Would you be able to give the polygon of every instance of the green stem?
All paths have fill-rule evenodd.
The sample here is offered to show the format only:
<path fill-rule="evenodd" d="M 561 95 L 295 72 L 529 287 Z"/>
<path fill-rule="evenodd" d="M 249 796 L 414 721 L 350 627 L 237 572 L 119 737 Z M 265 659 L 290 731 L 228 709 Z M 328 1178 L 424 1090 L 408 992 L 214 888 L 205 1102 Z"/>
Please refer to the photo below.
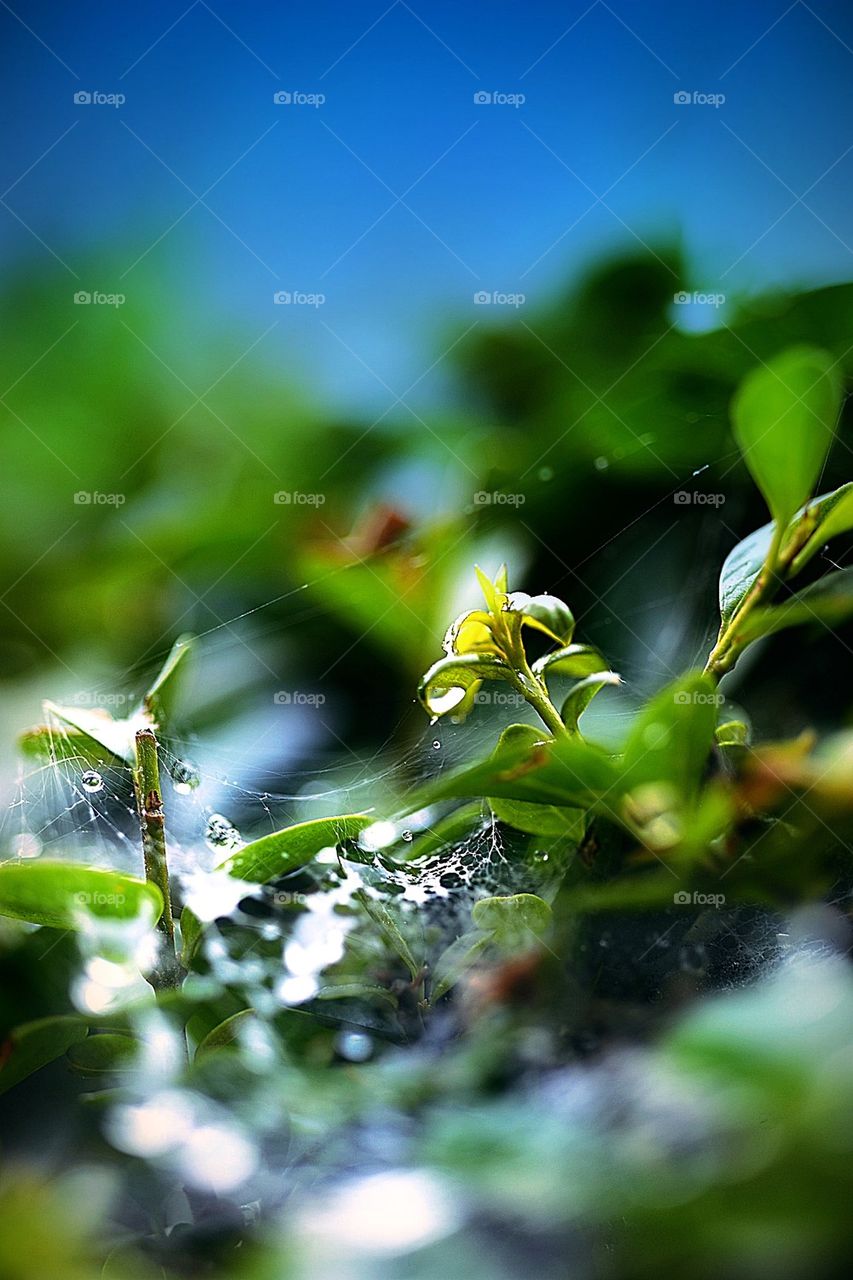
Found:
<path fill-rule="evenodd" d="M 155 986 L 175 985 L 175 972 L 174 927 L 171 905 L 164 818 L 156 736 L 150 728 L 137 731 L 135 739 L 135 761 L 133 779 L 140 825 L 143 856 L 146 879 L 157 887 L 163 898 L 163 911 L 157 927 L 164 936 L 168 956 L 163 969 L 154 974 Z"/>
<path fill-rule="evenodd" d="M 568 732 L 556 708 L 548 696 L 541 683 L 530 669 L 525 658 L 523 667 L 516 669 L 514 682 L 519 692 L 534 709 L 555 737 L 565 736 Z"/>
<path fill-rule="evenodd" d="M 777 585 L 777 576 L 780 566 L 780 551 L 787 527 L 777 521 L 764 563 L 754 583 L 729 620 L 721 629 L 714 647 L 707 661 L 705 672 L 719 679 L 732 669 L 740 652 L 737 633 L 744 620 L 755 607 L 764 601 Z"/>

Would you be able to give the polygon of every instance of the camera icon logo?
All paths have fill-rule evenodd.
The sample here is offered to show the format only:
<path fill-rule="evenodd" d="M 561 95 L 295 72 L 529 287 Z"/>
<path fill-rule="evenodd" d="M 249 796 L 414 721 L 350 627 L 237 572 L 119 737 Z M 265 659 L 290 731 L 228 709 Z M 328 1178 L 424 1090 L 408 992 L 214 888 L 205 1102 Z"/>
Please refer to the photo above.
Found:
<path fill-rule="evenodd" d="M 73 102 L 77 105 L 88 105 L 92 103 L 92 94 L 88 91 L 76 91 L 73 96 Z"/>
<path fill-rule="evenodd" d="M 73 500 L 75 505 L 90 505 L 92 502 L 92 494 L 89 492 L 83 491 L 79 491 L 74 494 Z"/>
<path fill-rule="evenodd" d="M 92 303 L 92 296 L 90 292 L 86 291 L 77 291 L 74 295 L 74 303 L 78 305 L 87 305 Z"/>
<path fill-rule="evenodd" d="M 673 102 L 677 105 L 687 105 L 691 103 L 691 94 L 686 91 L 676 91 L 673 96 Z"/>
<path fill-rule="evenodd" d="M 691 895 L 688 891 L 678 891 L 673 896 L 673 901 L 675 905 L 690 905 L 692 900 Z"/>
<path fill-rule="evenodd" d="M 285 305 L 290 304 L 292 300 L 292 294 L 288 291 L 277 291 L 274 295 L 274 303 L 277 305 Z"/>
<path fill-rule="evenodd" d="M 686 705 L 691 703 L 692 699 L 691 694 L 688 692 L 683 690 L 675 693 L 673 701 L 677 705 Z"/>
<path fill-rule="evenodd" d="M 675 293 L 673 299 L 675 304 L 680 305 L 689 304 L 692 300 L 691 294 L 687 291 L 682 290 Z"/>
<path fill-rule="evenodd" d="M 476 91 L 473 96 L 473 102 L 477 105 L 484 105 L 492 103 L 492 93 L 485 91 Z"/>
<path fill-rule="evenodd" d="M 292 101 L 292 94 L 288 91 L 278 91 L 273 94 L 273 102 L 277 105 L 289 105 Z"/>
<path fill-rule="evenodd" d="M 275 705 L 289 705 L 292 700 L 292 696 L 290 692 L 286 691 L 278 691 L 274 694 L 273 701 Z"/>
<path fill-rule="evenodd" d="M 288 491 L 279 491 L 274 494 L 273 500 L 275 505 L 289 505 L 292 501 L 292 494 Z"/>
<path fill-rule="evenodd" d="M 673 496 L 674 503 L 677 505 L 689 505 L 691 502 L 691 494 L 687 491 L 677 491 Z"/>
<path fill-rule="evenodd" d="M 488 291 L 479 291 L 474 294 L 474 303 L 477 305 L 487 305 L 491 303 L 492 297 Z"/>
<path fill-rule="evenodd" d="M 474 495 L 473 500 L 475 506 L 490 505 L 492 502 L 492 496 L 491 492 L 485 491 L 477 491 Z"/>

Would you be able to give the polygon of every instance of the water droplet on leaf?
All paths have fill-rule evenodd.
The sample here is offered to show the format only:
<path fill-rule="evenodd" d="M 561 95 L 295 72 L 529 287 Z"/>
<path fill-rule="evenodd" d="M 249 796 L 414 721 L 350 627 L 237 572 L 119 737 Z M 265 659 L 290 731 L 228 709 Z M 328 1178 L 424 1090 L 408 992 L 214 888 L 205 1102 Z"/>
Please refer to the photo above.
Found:
<path fill-rule="evenodd" d="M 438 740 L 434 740 L 432 744 L 433 748 L 433 749 L 438 750 L 441 746 L 441 742 Z"/>
<path fill-rule="evenodd" d="M 104 789 L 104 782 L 100 773 L 95 770 L 85 770 L 81 776 L 81 784 L 84 790 L 90 793 L 97 793 Z"/>
<path fill-rule="evenodd" d="M 211 850 L 218 851 L 224 849 L 236 848 L 241 842 L 240 834 L 234 826 L 224 815 L 217 813 L 212 813 L 208 819 L 205 831 L 205 842 Z"/>
<path fill-rule="evenodd" d="M 178 794 L 188 794 L 199 786 L 201 781 L 200 773 L 197 767 L 189 761 L 177 761 L 172 767 L 170 771 L 174 789 Z"/>
<path fill-rule="evenodd" d="M 373 1054 L 373 1040 L 368 1034 L 361 1032 L 343 1032 L 335 1039 L 335 1048 L 338 1054 L 349 1061 L 358 1063 L 367 1061 Z"/>
<path fill-rule="evenodd" d="M 404 830 L 401 834 L 401 839 L 408 843 L 412 842 L 413 838 L 413 833 L 409 830 Z"/>

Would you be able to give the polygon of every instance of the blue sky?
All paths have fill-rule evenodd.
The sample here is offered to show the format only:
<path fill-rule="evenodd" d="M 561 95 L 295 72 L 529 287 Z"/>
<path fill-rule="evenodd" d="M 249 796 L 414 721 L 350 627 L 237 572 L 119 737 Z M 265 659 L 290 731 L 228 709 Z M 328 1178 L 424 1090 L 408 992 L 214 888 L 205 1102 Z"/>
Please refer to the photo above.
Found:
<path fill-rule="evenodd" d="M 524 293 L 528 306 L 549 299 L 590 261 L 614 249 L 682 239 L 692 270 L 687 286 L 739 296 L 779 285 L 843 281 L 853 276 L 853 151 L 847 154 L 853 100 L 853 11 L 842 2 L 678 3 L 452 3 L 447 0 L 249 4 L 218 0 L 140 6 L 12 1 L 0 8 L 3 59 L 0 248 L 4 264 L 52 264 L 73 290 L 154 288 L 175 323 L 171 356 L 180 372 L 219 329 L 230 331 L 239 350 L 256 341 L 258 355 L 304 378 L 329 402 L 351 409 L 380 408 L 421 378 L 412 400 L 440 393 L 442 366 L 425 372 L 457 331 L 483 319 L 475 292 Z M 325 302 L 274 305 L 275 292 L 323 296 Z M 80 92 L 125 96 L 122 105 L 73 102 Z M 326 99 L 275 104 L 279 92 Z M 476 93 L 516 99 L 477 103 Z"/>

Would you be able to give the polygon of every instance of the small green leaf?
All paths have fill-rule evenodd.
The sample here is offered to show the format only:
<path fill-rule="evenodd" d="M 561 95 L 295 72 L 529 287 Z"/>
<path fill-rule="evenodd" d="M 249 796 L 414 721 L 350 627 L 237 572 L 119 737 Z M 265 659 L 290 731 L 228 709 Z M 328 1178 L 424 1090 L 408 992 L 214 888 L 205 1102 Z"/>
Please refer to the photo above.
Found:
<path fill-rule="evenodd" d="M 568 645 L 571 641 L 575 626 L 575 621 L 570 609 L 562 600 L 549 594 L 542 594 L 532 597 L 522 592 L 513 592 L 508 595 L 508 611 L 522 615 L 522 622 L 543 632 L 556 642 L 564 646 Z"/>
<path fill-rule="evenodd" d="M 569 731 L 577 731 L 579 718 L 598 692 L 607 685 L 618 687 L 623 682 L 617 673 L 610 671 L 599 671 L 584 678 L 574 685 L 564 702 L 561 711 L 561 717 Z"/>
<path fill-rule="evenodd" d="M 514 895 L 484 898 L 475 903 L 472 912 L 472 919 L 477 928 L 489 934 L 502 945 L 516 947 L 529 940 L 529 934 L 539 935 L 547 930 L 551 921 L 551 907 L 541 898 L 533 894 L 522 893 Z"/>
<path fill-rule="evenodd" d="M 723 564 L 719 584 L 719 599 L 721 619 L 724 624 L 728 623 L 756 581 L 770 549 L 775 523 L 771 521 L 741 540 L 730 552 Z"/>
<path fill-rule="evenodd" d="M 498 819 L 523 832 L 535 835 L 558 835 L 574 838 L 578 844 L 583 836 L 585 825 L 585 814 L 579 808 L 549 805 L 489 796 L 489 804 Z M 534 726 L 525 724 L 510 725 L 502 732 L 495 752 L 498 756 L 507 749 L 518 748 L 532 749 L 550 742 L 549 737 Z"/>
<path fill-rule="evenodd" d="M 816 500 L 808 509 L 815 524 L 814 531 L 809 539 L 795 557 L 792 564 L 792 573 L 797 573 L 832 538 L 853 529 L 853 482 L 849 482 L 832 493 Z"/>
<path fill-rule="evenodd" d="M 811 494 L 831 443 L 840 408 L 842 392 L 841 380 L 831 356 L 816 348 L 802 346 L 789 349 L 747 375 L 736 394 L 732 407 L 734 433 L 747 465 L 774 518 L 785 526 Z"/>
<path fill-rule="evenodd" d="M 458 715 L 464 705 L 468 707 L 483 680 L 488 679 L 512 680 L 513 672 L 509 665 L 499 658 L 477 653 L 467 653 L 446 657 L 433 664 L 421 679 L 418 689 L 418 698 L 431 716 L 440 716 L 452 711 Z"/>
<path fill-rule="evenodd" d="M 839 625 L 853 614 L 853 567 L 828 574 L 782 603 L 752 610 L 738 629 L 737 640 L 743 645 L 791 626 L 820 623 L 829 628 Z"/>
<path fill-rule="evenodd" d="M 23 1024 L 12 1031 L 6 1041 L 0 1045 L 0 1093 L 4 1093 L 42 1067 L 62 1056 L 74 1042 L 84 1039 L 88 1032 L 88 1027 L 82 1019 L 72 1016 L 47 1017 Z"/>
<path fill-rule="evenodd" d="M 608 797 L 618 783 L 619 775 L 615 760 L 599 747 L 577 736 L 566 736 L 561 739 L 529 747 L 523 743 L 504 748 L 479 764 L 448 773 L 414 791 L 407 801 L 407 812 L 413 812 L 445 798 L 456 797 L 493 797 L 585 809 L 594 807 Z"/>
<path fill-rule="evenodd" d="M 86 733 L 69 727 L 60 732 L 48 725 L 37 725 L 19 736 L 18 745 L 25 756 L 47 763 L 64 762 L 83 768 L 97 768 L 122 766 L 127 762 Z"/>
<path fill-rule="evenodd" d="M 446 994 L 475 963 L 481 954 L 491 943 L 491 937 L 479 930 L 472 930 L 463 934 L 447 947 L 438 958 L 433 968 L 431 976 L 430 1001 L 433 1004 Z"/>
<path fill-rule="evenodd" d="M 335 846 L 345 840 L 354 839 L 376 819 L 366 814 L 354 814 L 317 819 L 297 824 L 253 841 L 234 853 L 216 868 L 240 879 L 253 883 L 265 883 L 302 866 L 313 859 L 322 849 Z"/>
<path fill-rule="evenodd" d="M 642 710 L 632 725 L 624 750 L 622 785 L 624 789 L 633 789 L 644 784 L 664 782 L 672 784 L 682 799 L 690 798 L 697 790 L 712 746 L 720 697 L 712 678 L 698 673 L 692 673 L 666 686 Z"/>
<path fill-rule="evenodd" d="M 566 676 L 574 679 L 582 679 L 589 675 L 609 669 L 607 663 L 597 650 L 587 644 L 571 644 L 545 655 L 532 664 L 533 673 L 546 678 L 552 675 Z"/>
<path fill-rule="evenodd" d="M 194 1061 L 198 1063 L 213 1052 L 223 1049 L 233 1047 L 239 1040 L 242 1029 L 253 1020 L 257 1020 L 257 1012 L 252 1008 L 246 1008 L 229 1017 L 212 1029 L 199 1044 L 196 1050 Z"/>
<path fill-rule="evenodd" d="M 158 675 L 143 697 L 143 709 L 151 719 L 155 727 L 161 730 L 170 728 L 178 706 L 182 688 L 188 674 L 195 638 L 190 635 L 184 635 L 176 641 Z"/>
<path fill-rule="evenodd" d="M 507 576 L 507 570 L 506 565 L 502 565 L 498 572 L 494 581 L 490 580 L 478 565 L 475 565 L 475 572 L 489 612 L 496 615 L 500 610 L 500 604 L 499 595 L 506 594 Z"/>
<path fill-rule="evenodd" d="M 189 970 L 193 959 L 204 931 L 204 925 L 188 906 L 184 906 L 180 919 L 181 946 L 180 963 L 184 969 Z"/>
<path fill-rule="evenodd" d="M 152 925 L 160 918 L 163 906 L 161 894 L 155 886 L 116 871 L 89 868 L 72 863 L 52 861 L 25 862 L 7 861 L 0 864 L 0 915 L 60 929 L 78 929 L 86 915 L 127 919 L 149 914 Z"/>
<path fill-rule="evenodd" d="M 148 719 L 140 714 L 127 719 L 115 719 L 105 710 L 61 706 L 45 700 L 44 709 L 48 715 L 70 730 L 85 749 L 94 755 L 99 751 L 126 764 L 132 764 L 135 757 L 135 735 L 137 730 L 148 725 Z M 47 729 L 58 737 L 57 730 Z M 89 738 L 90 743 L 81 742 Z"/>
<path fill-rule="evenodd" d="M 357 890 L 353 896 L 361 903 L 367 913 L 378 927 L 387 942 L 397 953 L 405 963 L 413 980 L 417 980 L 423 967 L 415 960 L 410 947 L 393 915 L 381 900 L 373 897 L 364 890 Z"/>
<path fill-rule="evenodd" d="M 340 982 L 321 987 L 316 993 L 315 1000 L 330 1001 L 352 999 L 381 999 L 395 1009 L 400 1003 L 394 993 L 385 987 L 367 983 L 351 982 Z"/>
<path fill-rule="evenodd" d="M 76 1073 L 86 1076 L 95 1076 L 133 1069 L 139 1050 L 139 1041 L 132 1036 L 115 1033 L 103 1032 L 80 1040 L 68 1049 L 67 1056 L 70 1065 Z"/>

